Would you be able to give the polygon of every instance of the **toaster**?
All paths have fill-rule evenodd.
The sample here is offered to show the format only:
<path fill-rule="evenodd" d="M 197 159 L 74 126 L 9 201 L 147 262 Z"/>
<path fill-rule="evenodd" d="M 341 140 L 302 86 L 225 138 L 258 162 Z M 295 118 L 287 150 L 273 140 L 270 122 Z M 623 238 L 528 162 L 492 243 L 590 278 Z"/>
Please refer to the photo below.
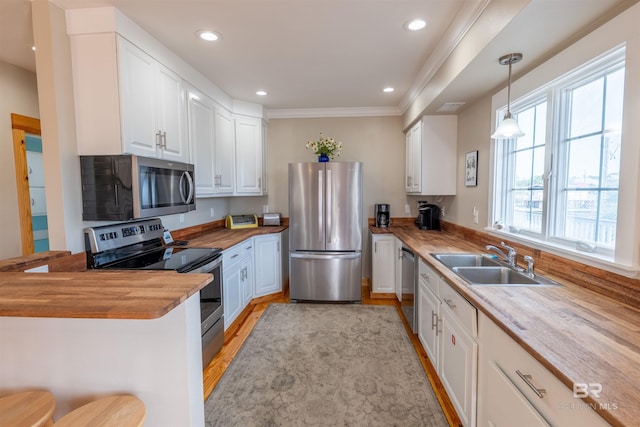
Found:
<path fill-rule="evenodd" d="M 264 213 L 263 216 L 263 225 L 266 226 L 280 226 L 281 224 L 281 214 L 279 213 Z"/>

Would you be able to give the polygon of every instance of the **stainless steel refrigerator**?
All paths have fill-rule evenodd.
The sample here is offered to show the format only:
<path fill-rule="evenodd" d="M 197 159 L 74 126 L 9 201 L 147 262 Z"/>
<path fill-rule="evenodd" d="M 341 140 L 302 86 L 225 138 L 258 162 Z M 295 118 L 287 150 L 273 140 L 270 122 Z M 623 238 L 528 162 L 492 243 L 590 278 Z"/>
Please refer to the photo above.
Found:
<path fill-rule="evenodd" d="M 316 163 L 289 163 L 289 242 L 290 296 L 291 301 L 328 301 L 361 302 L 361 255 L 363 235 L 362 182 L 362 162 L 318 162 Z"/>

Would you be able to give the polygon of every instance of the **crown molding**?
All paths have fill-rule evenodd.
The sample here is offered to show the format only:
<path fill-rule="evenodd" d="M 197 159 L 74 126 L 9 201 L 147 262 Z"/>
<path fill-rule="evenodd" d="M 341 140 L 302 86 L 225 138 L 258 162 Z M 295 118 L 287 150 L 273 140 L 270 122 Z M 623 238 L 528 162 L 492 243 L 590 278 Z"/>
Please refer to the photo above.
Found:
<path fill-rule="evenodd" d="M 364 107 L 360 108 L 356 107 L 348 108 L 325 108 L 303 109 L 277 109 L 267 110 L 267 115 L 269 119 L 295 118 L 314 118 L 337 117 L 361 117 L 384 116 L 401 116 L 402 114 L 399 108 L 397 107 Z"/>

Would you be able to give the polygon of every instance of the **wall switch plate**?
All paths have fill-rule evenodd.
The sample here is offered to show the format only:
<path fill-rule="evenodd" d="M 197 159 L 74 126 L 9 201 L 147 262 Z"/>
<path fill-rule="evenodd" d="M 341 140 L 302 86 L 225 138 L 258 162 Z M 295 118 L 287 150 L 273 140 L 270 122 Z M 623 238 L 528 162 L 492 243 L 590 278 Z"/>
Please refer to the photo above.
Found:
<path fill-rule="evenodd" d="M 406 214 L 410 214 L 411 213 L 411 209 L 409 204 L 405 204 L 405 212 Z"/>
<path fill-rule="evenodd" d="M 210 217 L 212 217 L 213 219 L 214 215 L 214 211 L 215 212 L 213 207 L 211 208 L 210 209 Z"/>
<path fill-rule="evenodd" d="M 268 213 L 269 211 L 269 205 L 263 205 L 262 211 L 264 212 L 262 213 Z"/>

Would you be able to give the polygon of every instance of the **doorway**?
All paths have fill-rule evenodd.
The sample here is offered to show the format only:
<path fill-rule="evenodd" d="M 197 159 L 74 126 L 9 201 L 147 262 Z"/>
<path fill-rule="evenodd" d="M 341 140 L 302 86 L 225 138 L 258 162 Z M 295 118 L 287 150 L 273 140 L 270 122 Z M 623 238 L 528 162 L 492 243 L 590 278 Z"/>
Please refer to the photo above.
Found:
<path fill-rule="evenodd" d="M 45 194 L 45 186 L 41 132 L 39 119 L 11 113 L 15 169 L 16 175 L 17 195 L 22 245 L 22 254 L 26 255 L 49 250 L 48 227 Z"/>

